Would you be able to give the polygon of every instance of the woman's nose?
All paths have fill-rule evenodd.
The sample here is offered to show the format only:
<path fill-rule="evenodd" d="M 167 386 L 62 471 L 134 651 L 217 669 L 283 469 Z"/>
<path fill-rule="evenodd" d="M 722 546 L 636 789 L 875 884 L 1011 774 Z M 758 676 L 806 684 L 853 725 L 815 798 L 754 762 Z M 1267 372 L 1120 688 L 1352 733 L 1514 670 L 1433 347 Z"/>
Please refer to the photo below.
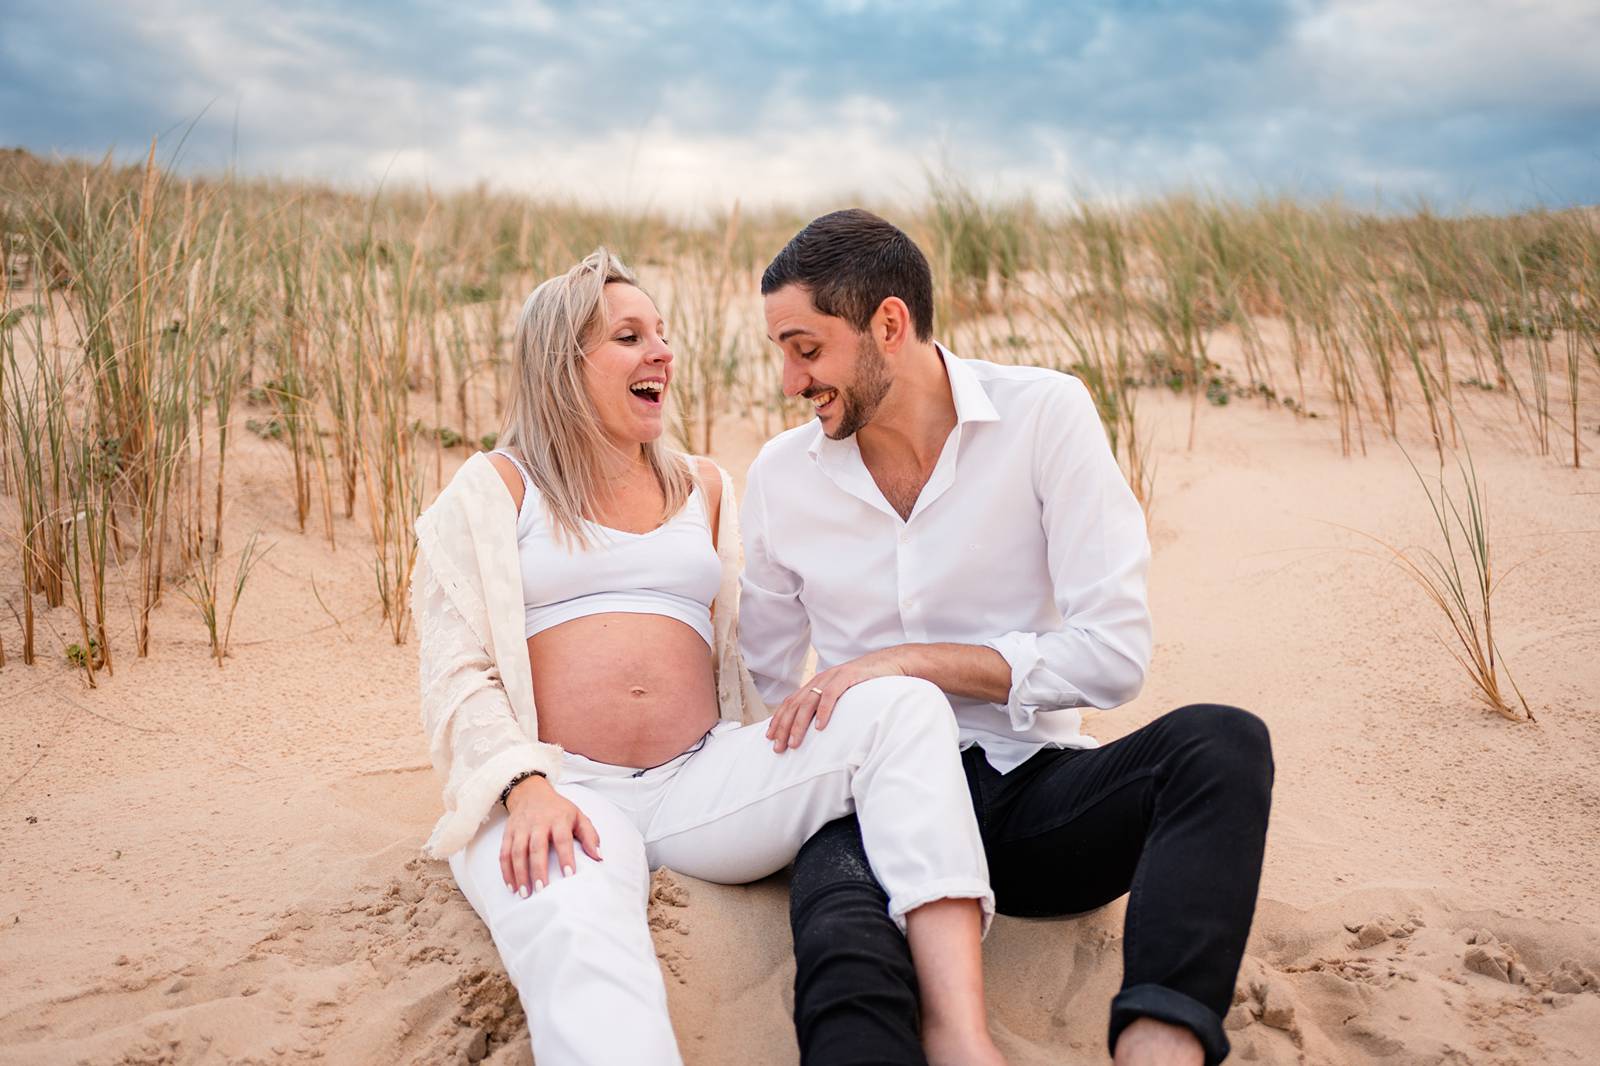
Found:
<path fill-rule="evenodd" d="M 670 363 L 674 357 L 670 347 L 664 338 L 658 338 L 657 342 L 647 354 L 647 361 L 664 365 Z"/>

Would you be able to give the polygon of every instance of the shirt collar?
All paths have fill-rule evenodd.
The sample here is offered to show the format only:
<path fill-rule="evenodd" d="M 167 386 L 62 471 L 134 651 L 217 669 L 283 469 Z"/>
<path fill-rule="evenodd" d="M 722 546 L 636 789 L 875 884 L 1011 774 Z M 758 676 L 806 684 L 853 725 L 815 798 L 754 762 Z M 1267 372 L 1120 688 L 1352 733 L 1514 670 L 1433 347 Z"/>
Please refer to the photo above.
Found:
<path fill-rule="evenodd" d="M 964 361 L 958 358 L 941 344 L 936 343 L 936 349 L 944 363 L 950 382 L 958 426 L 970 422 L 986 422 L 999 421 L 1001 417 L 976 374 Z"/>
<path fill-rule="evenodd" d="M 935 342 L 935 348 L 945 368 L 950 385 L 953 403 L 955 407 L 958 427 L 970 422 L 992 422 L 1000 420 L 1000 415 L 977 376 L 969 366 L 940 343 Z M 815 460 L 823 450 L 858 453 L 858 447 L 853 436 L 847 440 L 837 441 L 827 437 L 818 424 L 816 434 L 807 452 Z"/>

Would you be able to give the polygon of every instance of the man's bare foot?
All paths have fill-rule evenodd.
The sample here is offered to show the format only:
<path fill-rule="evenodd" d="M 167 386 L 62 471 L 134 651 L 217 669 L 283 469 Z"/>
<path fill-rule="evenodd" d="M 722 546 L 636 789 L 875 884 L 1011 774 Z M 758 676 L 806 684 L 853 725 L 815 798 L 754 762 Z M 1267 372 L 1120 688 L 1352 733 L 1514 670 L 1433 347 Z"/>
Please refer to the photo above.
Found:
<path fill-rule="evenodd" d="M 1118 1037 L 1114 1058 L 1114 1066 L 1204 1066 L 1204 1052 L 1199 1040 L 1192 1031 L 1187 1028 L 1148 1017 L 1141 1017 L 1126 1026 Z"/>
<path fill-rule="evenodd" d="M 924 1025 L 921 1032 L 922 1041 L 930 1066 L 1005 1066 L 1005 1061 L 986 1029 L 959 1029 Z"/>

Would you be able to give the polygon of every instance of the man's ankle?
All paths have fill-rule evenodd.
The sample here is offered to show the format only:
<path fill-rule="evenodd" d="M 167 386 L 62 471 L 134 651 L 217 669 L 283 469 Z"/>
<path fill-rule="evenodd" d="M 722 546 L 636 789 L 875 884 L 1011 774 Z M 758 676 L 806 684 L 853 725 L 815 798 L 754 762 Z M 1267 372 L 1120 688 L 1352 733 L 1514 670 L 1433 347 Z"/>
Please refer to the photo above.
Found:
<path fill-rule="evenodd" d="M 1114 1057 L 1114 1066 L 1204 1066 L 1204 1047 L 1196 1035 L 1188 1028 L 1148 1017 L 1140 1017 L 1126 1026 L 1118 1036 Z"/>

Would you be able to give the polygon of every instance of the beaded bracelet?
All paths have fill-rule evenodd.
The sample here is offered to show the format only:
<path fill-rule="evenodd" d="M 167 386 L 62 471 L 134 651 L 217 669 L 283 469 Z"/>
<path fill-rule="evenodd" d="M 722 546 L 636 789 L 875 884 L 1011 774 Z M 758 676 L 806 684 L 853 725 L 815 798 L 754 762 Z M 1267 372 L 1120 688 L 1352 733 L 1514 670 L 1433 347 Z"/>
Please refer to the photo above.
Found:
<path fill-rule="evenodd" d="M 524 781 L 535 776 L 549 779 L 543 771 L 535 770 L 528 770 L 513 776 L 500 794 L 498 801 L 501 806 L 505 807 L 510 794 L 515 787 Z"/>

